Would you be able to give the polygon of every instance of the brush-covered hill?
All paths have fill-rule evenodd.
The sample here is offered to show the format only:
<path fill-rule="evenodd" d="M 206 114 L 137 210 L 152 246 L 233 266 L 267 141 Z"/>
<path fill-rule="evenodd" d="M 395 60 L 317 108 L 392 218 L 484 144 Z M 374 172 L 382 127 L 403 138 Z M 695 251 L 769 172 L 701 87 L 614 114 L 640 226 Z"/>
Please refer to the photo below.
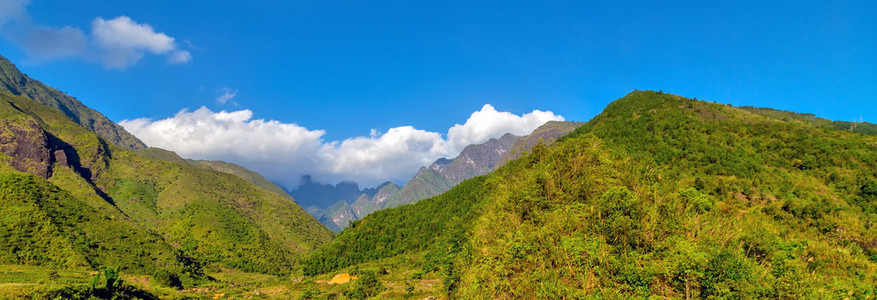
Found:
<path fill-rule="evenodd" d="M 318 274 L 401 255 L 423 270 L 410 277 L 415 282 L 433 273 L 442 278 L 441 290 L 452 297 L 471 299 L 522 298 L 623 298 L 656 296 L 678 298 L 874 298 L 877 293 L 877 147 L 875 136 L 828 128 L 793 118 L 782 119 L 729 106 L 699 101 L 659 92 L 635 91 L 611 103 L 601 114 L 550 146 L 536 146 L 530 153 L 488 175 L 467 180 L 444 194 L 412 204 L 379 211 L 355 222 L 303 262 L 304 274 Z"/>
<path fill-rule="evenodd" d="M 302 254 L 329 241 L 333 235 L 289 198 L 256 186 L 236 176 L 193 165 L 187 162 L 153 158 L 128 151 L 107 141 L 53 108 L 28 98 L 0 91 L 0 184 L 2 188 L 0 222 L 0 265 L 27 265 L 76 270 L 90 270 L 121 266 L 123 273 L 145 275 L 164 274 L 179 279 L 184 287 L 207 281 L 205 273 L 223 269 L 272 274 L 288 274 Z"/>

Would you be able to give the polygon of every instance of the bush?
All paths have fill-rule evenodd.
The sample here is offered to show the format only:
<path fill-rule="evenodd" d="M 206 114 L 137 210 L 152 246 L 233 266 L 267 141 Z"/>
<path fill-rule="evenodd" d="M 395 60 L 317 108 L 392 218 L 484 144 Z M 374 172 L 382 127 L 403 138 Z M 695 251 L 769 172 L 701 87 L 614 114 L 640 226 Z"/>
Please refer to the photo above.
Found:
<path fill-rule="evenodd" d="M 364 299 L 376 296 L 385 289 L 382 284 L 378 279 L 376 273 L 373 271 L 363 271 L 359 278 L 355 280 L 350 289 L 344 292 L 344 295 L 349 298 L 356 299 Z"/>
<path fill-rule="evenodd" d="M 169 272 L 165 270 L 159 270 L 153 273 L 153 278 L 157 284 L 164 286 L 173 288 L 177 289 L 181 289 L 183 287 L 181 281 L 177 275 Z"/>

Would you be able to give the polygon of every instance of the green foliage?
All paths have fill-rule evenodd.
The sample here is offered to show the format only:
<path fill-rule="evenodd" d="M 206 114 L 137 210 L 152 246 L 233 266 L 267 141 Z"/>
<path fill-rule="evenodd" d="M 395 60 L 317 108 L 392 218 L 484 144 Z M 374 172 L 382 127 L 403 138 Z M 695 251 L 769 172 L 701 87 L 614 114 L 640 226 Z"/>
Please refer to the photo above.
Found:
<path fill-rule="evenodd" d="M 643 216 L 640 202 L 636 195 L 625 187 L 613 187 L 601 196 L 595 204 L 599 211 L 599 221 L 597 221 L 597 225 L 605 236 L 613 237 L 612 244 L 625 245 L 634 246 L 640 229 L 640 220 Z"/>
<path fill-rule="evenodd" d="M 337 236 L 335 240 L 312 253 L 302 261 L 304 274 L 309 276 L 329 272 L 341 268 L 373 260 L 390 257 L 403 253 L 418 252 L 429 249 L 435 249 L 434 245 L 444 236 L 452 233 L 452 229 L 460 225 L 471 224 L 471 220 L 477 215 L 477 205 L 483 192 L 480 187 L 481 177 L 465 181 L 445 194 L 412 204 L 377 212 L 354 222 Z"/>
<path fill-rule="evenodd" d="M 162 286 L 178 289 L 181 289 L 183 286 L 179 276 L 168 271 L 161 269 L 163 270 L 158 270 L 151 275 L 155 283 Z"/>
<path fill-rule="evenodd" d="M 713 209 L 715 205 L 713 199 L 708 195 L 701 193 L 698 189 L 692 188 L 688 188 L 679 192 L 679 199 L 682 203 L 682 205 L 698 213 L 704 213 L 709 211 Z"/>
<path fill-rule="evenodd" d="M 360 272 L 358 278 L 354 281 L 348 290 L 344 292 L 345 296 L 352 299 L 364 299 L 376 296 L 385 289 L 382 284 L 378 279 L 376 273 L 373 271 Z"/>
<path fill-rule="evenodd" d="M 105 283 L 104 285 L 107 290 L 111 292 L 113 291 L 122 284 L 122 281 L 119 274 L 120 266 L 119 266 L 114 269 L 108 267 L 104 269 Z"/>

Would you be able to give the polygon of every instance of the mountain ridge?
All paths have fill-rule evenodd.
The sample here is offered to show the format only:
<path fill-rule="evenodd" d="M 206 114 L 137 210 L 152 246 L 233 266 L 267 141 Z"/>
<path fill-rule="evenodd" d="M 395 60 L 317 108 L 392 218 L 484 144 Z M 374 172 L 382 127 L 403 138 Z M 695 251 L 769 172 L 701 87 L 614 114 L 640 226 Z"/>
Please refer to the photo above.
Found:
<path fill-rule="evenodd" d="M 129 150 L 137 150 L 146 148 L 145 144 L 132 134 L 119 125 L 111 121 L 101 113 L 84 105 L 77 99 L 48 86 L 20 72 L 7 58 L 0 55 L 0 90 L 16 95 L 24 96 L 56 109 L 80 125 L 96 133 L 103 138 L 112 143 Z"/>

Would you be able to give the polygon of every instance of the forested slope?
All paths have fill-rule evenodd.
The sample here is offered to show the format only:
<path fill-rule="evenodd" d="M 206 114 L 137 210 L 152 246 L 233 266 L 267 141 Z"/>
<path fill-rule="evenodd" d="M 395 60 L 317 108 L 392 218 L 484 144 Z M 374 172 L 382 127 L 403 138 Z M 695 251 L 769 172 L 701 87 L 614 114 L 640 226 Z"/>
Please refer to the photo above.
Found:
<path fill-rule="evenodd" d="M 609 105 L 601 114 L 551 146 L 536 146 L 530 153 L 486 176 L 467 181 L 445 194 L 418 203 L 386 210 L 366 217 L 340 233 L 337 239 L 311 255 L 304 267 L 308 274 L 397 255 L 424 255 L 423 271 L 441 273 L 446 293 L 459 298 L 516 298 L 645 297 L 652 295 L 672 297 L 797 298 L 875 298 L 877 280 L 877 138 L 788 118 L 777 118 L 737 108 L 651 91 L 635 91 Z M 438 228 L 419 237 L 416 228 Z M 439 218 L 440 226 L 427 225 Z"/>

